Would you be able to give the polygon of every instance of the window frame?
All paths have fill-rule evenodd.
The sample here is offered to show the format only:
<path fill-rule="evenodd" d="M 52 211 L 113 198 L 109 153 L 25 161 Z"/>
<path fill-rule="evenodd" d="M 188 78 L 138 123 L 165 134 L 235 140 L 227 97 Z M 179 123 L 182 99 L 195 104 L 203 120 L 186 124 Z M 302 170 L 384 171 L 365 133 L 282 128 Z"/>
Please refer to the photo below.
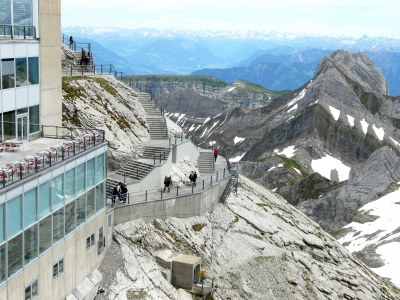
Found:
<path fill-rule="evenodd" d="M 65 274 L 65 268 L 64 257 L 61 257 L 57 262 L 53 264 L 52 268 L 52 272 L 53 284 L 56 281 Z M 55 265 L 57 268 L 57 274 L 55 277 L 54 269 Z M 62 269 L 60 272 L 60 263 L 62 265 Z"/>
<path fill-rule="evenodd" d="M 86 252 L 89 252 L 94 248 L 95 244 L 95 232 L 92 232 L 88 237 L 87 235 L 86 242 Z M 88 239 L 89 241 L 89 248 L 88 245 Z"/>
<path fill-rule="evenodd" d="M 39 282 L 38 284 L 39 279 L 37 276 L 35 279 L 30 282 L 26 287 L 25 285 L 24 292 L 24 299 L 27 300 L 31 300 L 35 299 L 39 297 Z M 32 287 L 35 282 L 36 282 L 37 292 L 35 296 L 32 296 Z M 29 287 L 30 289 L 30 298 L 26 298 L 26 291 Z"/>

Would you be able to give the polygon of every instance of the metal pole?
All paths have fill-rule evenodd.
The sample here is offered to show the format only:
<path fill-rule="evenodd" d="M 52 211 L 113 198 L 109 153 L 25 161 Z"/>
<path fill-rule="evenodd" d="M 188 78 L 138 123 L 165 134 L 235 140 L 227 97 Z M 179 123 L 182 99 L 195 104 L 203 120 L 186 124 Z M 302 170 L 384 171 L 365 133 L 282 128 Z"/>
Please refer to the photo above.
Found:
<path fill-rule="evenodd" d="M 216 174 L 216 182 L 218 182 L 218 171 Z"/>
<path fill-rule="evenodd" d="M 124 170 L 124 183 L 126 183 L 126 172 Z"/>
<path fill-rule="evenodd" d="M 145 197 L 145 201 L 147 201 L 147 191 L 146 189 Z"/>
<path fill-rule="evenodd" d="M 163 199 L 163 189 L 161 187 L 161 199 Z"/>
<path fill-rule="evenodd" d="M 211 181 L 210 186 L 212 186 L 212 175 L 211 177 Z"/>
<path fill-rule="evenodd" d="M 178 186 L 175 188 L 177 189 L 176 194 L 177 197 L 178 195 Z"/>
<path fill-rule="evenodd" d="M 192 193 L 193 195 L 194 186 L 193 182 L 192 185 Z"/>
<path fill-rule="evenodd" d="M 225 167 L 223 170 L 223 178 L 225 178 Z"/>
<path fill-rule="evenodd" d="M 203 178 L 203 180 L 203 191 L 204 189 L 205 183 Z"/>

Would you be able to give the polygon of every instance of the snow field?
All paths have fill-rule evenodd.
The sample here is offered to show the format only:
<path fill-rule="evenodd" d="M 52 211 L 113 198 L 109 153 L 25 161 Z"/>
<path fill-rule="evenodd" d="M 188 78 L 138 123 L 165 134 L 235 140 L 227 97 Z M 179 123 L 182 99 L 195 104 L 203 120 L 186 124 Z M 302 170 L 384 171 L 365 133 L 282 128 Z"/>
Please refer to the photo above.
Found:
<path fill-rule="evenodd" d="M 348 180 L 350 169 L 351 168 L 347 166 L 340 161 L 340 160 L 328 155 L 326 155 L 326 156 L 320 159 L 316 160 L 312 160 L 311 165 L 313 170 L 329 180 L 330 178 L 331 170 L 336 169 L 339 177 L 339 181 L 343 181 Z"/>

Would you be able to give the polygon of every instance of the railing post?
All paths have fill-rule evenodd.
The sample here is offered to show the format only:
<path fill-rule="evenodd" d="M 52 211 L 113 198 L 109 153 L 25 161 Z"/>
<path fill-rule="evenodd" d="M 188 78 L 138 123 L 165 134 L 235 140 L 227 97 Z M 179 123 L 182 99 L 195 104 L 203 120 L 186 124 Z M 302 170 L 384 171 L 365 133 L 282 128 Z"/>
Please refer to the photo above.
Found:
<path fill-rule="evenodd" d="M 154 154 L 154 166 L 155 164 L 155 159 L 156 159 Z"/>
<path fill-rule="evenodd" d="M 71 66 L 71 72 L 70 76 L 72 77 L 73 69 L 72 64 Z"/>
<path fill-rule="evenodd" d="M 124 170 L 124 183 L 126 183 L 126 172 Z"/>
<path fill-rule="evenodd" d="M 161 187 L 161 199 L 163 199 L 163 189 Z"/>
<path fill-rule="evenodd" d="M 3 187 L 5 187 L 5 171 L 3 171 Z"/>
<path fill-rule="evenodd" d="M 223 178 L 225 178 L 225 167 L 223 170 Z"/>
<path fill-rule="evenodd" d="M 204 178 L 203 181 L 203 191 L 205 186 Z"/>
<path fill-rule="evenodd" d="M 35 157 L 35 172 L 37 172 L 37 157 Z"/>
<path fill-rule="evenodd" d="M 86 139 L 84 136 L 83 138 L 84 150 L 86 150 Z"/>
<path fill-rule="evenodd" d="M 160 152 L 160 162 L 161 164 L 162 155 Z"/>
<path fill-rule="evenodd" d="M 175 188 L 177 189 L 176 192 L 176 196 L 178 196 L 178 186 Z"/>
<path fill-rule="evenodd" d="M 216 174 L 216 182 L 218 182 L 218 171 Z"/>
<path fill-rule="evenodd" d="M 212 185 L 212 177 L 211 175 L 211 179 L 210 188 Z"/>
<path fill-rule="evenodd" d="M 146 189 L 145 196 L 145 200 L 147 203 L 147 191 Z"/>
<path fill-rule="evenodd" d="M 171 147 L 171 137 L 169 137 L 169 147 Z"/>
<path fill-rule="evenodd" d="M 139 180 L 139 167 L 137 167 L 137 180 Z"/>
<path fill-rule="evenodd" d="M 194 184 L 192 182 L 192 193 L 193 195 L 194 188 Z"/>

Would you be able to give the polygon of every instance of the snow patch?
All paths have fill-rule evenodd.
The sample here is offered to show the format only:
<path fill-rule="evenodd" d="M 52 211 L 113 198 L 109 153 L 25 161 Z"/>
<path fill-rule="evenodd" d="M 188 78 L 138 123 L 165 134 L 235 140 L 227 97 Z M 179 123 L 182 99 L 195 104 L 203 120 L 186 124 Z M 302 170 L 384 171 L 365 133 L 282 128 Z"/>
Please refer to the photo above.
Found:
<path fill-rule="evenodd" d="M 179 123 L 180 121 L 186 114 L 181 114 L 178 119 L 176 123 Z"/>
<path fill-rule="evenodd" d="M 287 123 L 292 119 L 294 119 L 294 116 L 291 116 L 287 121 L 286 119 L 286 123 Z"/>
<path fill-rule="evenodd" d="M 209 144 L 209 146 L 215 145 L 216 143 L 216 141 L 210 141 Z"/>
<path fill-rule="evenodd" d="M 231 87 L 228 89 L 228 93 L 229 92 L 233 91 L 236 87 Z"/>
<path fill-rule="evenodd" d="M 347 115 L 347 118 L 349 123 L 353 128 L 354 126 L 355 123 L 354 122 L 355 118 L 349 115 Z"/>
<path fill-rule="evenodd" d="M 400 143 L 399 143 L 391 137 L 390 138 L 396 146 L 400 146 Z"/>
<path fill-rule="evenodd" d="M 312 160 L 311 165 L 312 169 L 316 172 L 328 179 L 330 179 L 330 175 L 332 170 L 336 169 L 338 173 L 339 181 L 343 181 L 347 180 L 349 176 L 350 168 L 341 162 L 340 160 L 328 155 L 325 156 L 320 159 L 316 160 Z"/>
<path fill-rule="evenodd" d="M 336 122 L 339 118 L 340 114 L 340 110 L 339 110 L 335 108 L 330 105 L 329 106 L 331 113 L 335 120 Z"/>
<path fill-rule="evenodd" d="M 294 152 L 297 150 L 293 149 L 296 147 L 294 146 L 290 146 L 285 148 L 281 151 L 280 151 L 277 149 L 274 150 L 274 153 L 280 155 L 284 155 L 289 158 L 293 157 L 294 156 Z"/>
<path fill-rule="evenodd" d="M 298 107 L 298 105 L 296 104 L 286 112 L 288 112 L 288 113 L 292 111 L 292 110 L 296 110 Z"/>
<path fill-rule="evenodd" d="M 380 217 L 374 221 L 362 224 L 355 222 L 350 223 L 344 227 L 353 230 L 350 233 L 338 240 L 341 244 L 348 242 L 349 244 L 345 247 L 351 252 L 360 251 L 369 245 L 384 244 L 378 247 L 376 252 L 380 255 L 386 266 L 372 269 L 381 276 L 391 278 L 392 282 L 400 286 L 400 273 L 398 270 L 400 263 L 400 257 L 398 254 L 400 250 L 400 243 L 396 242 L 386 243 L 394 239 L 396 235 L 391 235 L 394 231 L 400 227 L 400 205 L 398 204 L 400 196 L 400 189 L 395 191 L 384 196 L 377 200 L 365 205 L 358 210 L 362 213 L 368 212 L 368 214 Z"/>
<path fill-rule="evenodd" d="M 234 157 L 234 158 L 229 159 L 230 162 L 237 162 L 241 160 L 244 156 L 246 153 L 246 152 L 242 154 L 242 155 Z"/>
<path fill-rule="evenodd" d="M 317 100 L 309 105 L 310 106 L 311 106 L 318 103 L 319 99 L 317 99 Z"/>
<path fill-rule="evenodd" d="M 293 100 L 291 100 L 287 106 L 288 107 L 292 106 L 294 104 L 300 100 L 305 96 L 307 89 L 303 89 Z"/>
<path fill-rule="evenodd" d="M 234 144 L 241 143 L 244 139 L 245 141 L 245 138 L 241 138 L 236 136 L 234 139 Z"/>
<path fill-rule="evenodd" d="M 365 135 L 367 132 L 369 124 L 365 121 L 365 119 L 361 120 L 360 122 L 362 126 L 362 129 Z"/>
<path fill-rule="evenodd" d="M 385 133 L 383 127 L 381 128 L 376 127 L 374 123 L 372 127 L 379 139 L 382 141 L 384 137 Z"/>
<path fill-rule="evenodd" d="M 204 125 L 210 120 L 212 119 L 208 117 L 207 117 L 203 124 Z"/>

